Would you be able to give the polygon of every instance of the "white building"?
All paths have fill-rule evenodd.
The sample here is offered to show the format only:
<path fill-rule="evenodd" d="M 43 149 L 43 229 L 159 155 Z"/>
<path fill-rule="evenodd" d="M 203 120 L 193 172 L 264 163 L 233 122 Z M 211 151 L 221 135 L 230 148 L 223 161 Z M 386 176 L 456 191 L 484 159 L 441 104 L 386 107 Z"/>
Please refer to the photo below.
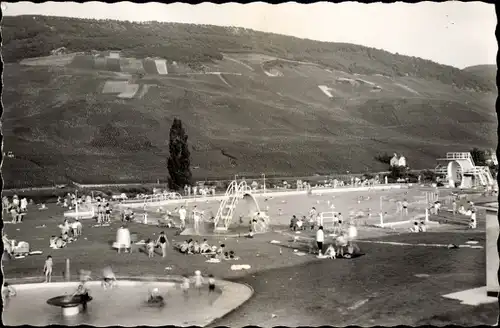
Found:
<path fill-rule="evenodd" d="M 390 161 L 390 165 L 391 167 L 398 166 L 399 164 L 399 159 L 396 153 L 394 153 L 394 155 L 392 159 Z"/>
<path fill-rule="evenodd" d="M 109 58 L 120 58 L 120 52 L 116 51 L 110 51 L 109 56 Z"/>
<path fill-rule="evenodd" d="M 406 164 L 406 159 L 403 155 L 399 158 L 399 163 L 397 164 L 401 167 L 406 167 L 407 163 Z"/>

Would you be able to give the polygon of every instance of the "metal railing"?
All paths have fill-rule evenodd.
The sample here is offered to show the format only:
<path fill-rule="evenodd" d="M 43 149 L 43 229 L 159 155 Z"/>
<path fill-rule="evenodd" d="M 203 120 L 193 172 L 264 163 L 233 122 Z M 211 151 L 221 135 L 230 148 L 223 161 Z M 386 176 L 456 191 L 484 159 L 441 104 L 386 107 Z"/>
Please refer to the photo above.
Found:
<path fill-rule="evenodd" d="M 471 159 L 472 161 L 472 157 L 470 153 L 468 152 L 449 152 L 446 154 L 446 158 L 449 159 Z"/>

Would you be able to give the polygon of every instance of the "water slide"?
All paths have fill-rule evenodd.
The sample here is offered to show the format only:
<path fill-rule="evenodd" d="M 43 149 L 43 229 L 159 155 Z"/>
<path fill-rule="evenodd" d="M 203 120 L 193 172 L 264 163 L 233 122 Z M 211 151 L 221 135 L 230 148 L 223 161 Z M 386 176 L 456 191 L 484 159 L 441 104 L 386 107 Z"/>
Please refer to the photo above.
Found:
<path fill-rule="evenodd" d="M 168 73 L 166 62 L 166 60 L 154 60 L 156 67 L 156 69 L 159 75 L 167 75 Z"/>
<path fill-rule="evenodd" d="M 125 99 L 129 99 L 133 98 L 139 89 L 139 84 L 127 84 L 126 86 L 126 90 L 118 95 L 117 97 L 120 98 Z"/>

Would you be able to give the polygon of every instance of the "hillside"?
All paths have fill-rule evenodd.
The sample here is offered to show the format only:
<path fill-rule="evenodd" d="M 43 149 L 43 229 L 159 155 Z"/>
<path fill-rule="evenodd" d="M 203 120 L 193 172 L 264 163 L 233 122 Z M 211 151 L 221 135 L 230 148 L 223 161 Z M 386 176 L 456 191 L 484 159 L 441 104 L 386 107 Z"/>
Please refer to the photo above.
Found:
<path fill-rule="evenodd" d="M 474 65 L 476 66 L 471 66 L 464 69 L 463 69 L 465 72 L 473 74 L 486 80 L 495 81 L 496 81 L 497 71 L 497 66 L 495 65 Z"/>
<path fill-rule="evenodd" d="M 39 185 L 72 181 L 92 183 L 165 180 L 167 176 L 166 163 L 169 127 L 174 117 L 182 119 L 189 136 L 195 178 L 205 178 L 268 174 L 295 175 L 384 169 L 373 157 L 382 152 L 403 152 L 414 169 L 434 167 L 436 158 L 448 151 L 463 151 L 473 147 L 490 148 L 496 145 L 495 83 L 465 71 L 416 58 L 402 56 L 356 45 L 325 43 L 240 29 L 179 24 L 135 24 L 127 22 L 82 20 L 65 18 L 21 16 L 4 18 L 3 34 L 5 69 L 3 131 L 5 139 L 4 151 L 13 151 L 16 158 L 6 158 L 2 169 L 6 186 Z M 66 47 L 64 54 L 50 56 L 51 50 Z M 113 59 L 110 50 L 120 50 L 119 59 Z M 145 57 L 158 57 L 156 61 Z"/>

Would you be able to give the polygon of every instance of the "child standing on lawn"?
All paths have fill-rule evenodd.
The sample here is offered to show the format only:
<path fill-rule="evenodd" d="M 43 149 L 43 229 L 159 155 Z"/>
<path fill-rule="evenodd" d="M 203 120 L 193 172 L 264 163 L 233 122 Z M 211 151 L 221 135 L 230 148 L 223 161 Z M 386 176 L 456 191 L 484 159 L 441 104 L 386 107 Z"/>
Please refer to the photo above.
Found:
<path fill-rule="evenodd" d="M 51 278 L 53 266 L 53 263 L 52 256 L 48 255 L 46 260 L 43 269 L 45 277 L 45 283 L 49 283 L 51 282 Z"/>
<path fill-rule="evenodd" d="M 150 258 L 154 257 L 154 252 L 156 244 L 152 239 L 148 239 L 146 243 L 147 253 L 148 251 L 148 257 Z"/>

